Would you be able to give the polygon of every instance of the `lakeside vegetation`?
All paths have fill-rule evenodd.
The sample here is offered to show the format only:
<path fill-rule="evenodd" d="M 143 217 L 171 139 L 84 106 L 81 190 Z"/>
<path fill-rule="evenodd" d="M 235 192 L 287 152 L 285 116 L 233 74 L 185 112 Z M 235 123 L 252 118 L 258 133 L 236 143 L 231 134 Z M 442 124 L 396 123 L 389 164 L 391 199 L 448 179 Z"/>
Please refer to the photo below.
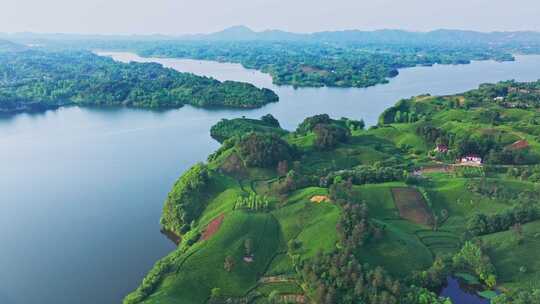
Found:
<path fill-rule="evenodd" d="M 121 106 L 151 108 L 177 108 L 187 104 L 200 107 L 256 108 L 278 100 L 278 96 L 270 90 L 257 88 L 251 84 L 231 81 L 220 82 L 214 79 L 176 71 L 154 63 L 122 63 L 84 51 L 64 51 L 56 52 L 22 49 L 9 44 L 1 44 L 0 53 L 0 112 L 17 112 L 47 109 L 69 104 L 99 106 Z"/>
<path fill-rule="evenodd" d="M 329 43 L 298 41 L 244 41 L 240 42 L 232 41 L 164 41 L 149 45 L 141 44 L 136 50 L 141 56 L 154 57 L 187 58 L 225 62 L 241 63 L 245 68 L 260 70 L 271 75 L 276 85 L 291 85 L 297 87 L 365 87 L 387 83 L 389 78 L 399 75 L 398 69 L 417 66 L 430 66 L 436 64 L 466 64 L 474 60 L 484 60 L 491 59 L 503 61 L 514 60 L 511 55 L 502 50 L 496 50 L 481 46 L 452 46 L 425 44 L 411 44 L 404 42 L 397 44 L 366 44 L 362 42 L 335 42 Z"/>
<path fill-rule="evenodd" d="M 499 32 L 487 33 L 453 30 L 440 30 L 428 32 L 412 32 L 395 30 L 362 31 L 354 30 L 321 32 L 304 34 L 276 31 L 255 32 L 245 27 L 238 26 L 207 35 L 167 36 L 128 36 L 49 35 L 45 34 L 13 35 L 8 37 L 27 43 L 41 44 L 53 49 L 94 49 L 128 51 L 144 56 L 200 59 L 239 63 L 245 67 L 260 70 L 270 74 L 277 85 L 291 85 L 297 87 L 365 87 L 386 83 L 389 79 L 399 74 L 398 69 L 417 66 L 428 66 L 436 64 L 466 64 L 474 60 L 490 60 L 505 61 L 514 60 L 513 54 L 540 54 L 540 34 L 532 32 Z"/>
<path fill-rule="evenodd" d="M 284 135 L 288 132 L 280 127 L 279 121 L 269 114 L 267 114 L 259 120 L 256 119 L 240 118 L 228 120 L 224 119 L 213 126 L 210 131 L 211 137 L 221 143 L 222 143 L 226 140 L 252 132 L 263 133 L 271 133 L 280 136 Z"/>
<path fill-rule="evenodd" d="M 381 115 L 378 125 L 366 130 L 362 122 L 319 115 L 307 118 L 292 132 L 283 131 L 273 117 L 265 116 L 260 120 L 242 118 L 222 121 L 213 127 L 213 136 L 223 144 L 204 164 L 198 164 L 184 174 L 171 190 L 163 211 L 162 226 L 183 239 L 175 251 L 158 262 L 139 288 L 125 298 L 124 303 L 386 303 L 452 303 L 436 295 L 450 275 L 474 285 L 480 295 L 492 298 L 495 304 L 522 304 L 540 302 L 540 266 L 536 257 L 540 240 L 538 165 L 540 161 L 540 82 L 522 83 L 509 81 L 496 84 L 486 84 L 466 93 L 449 96 L 419 96 L 399 101 Z"/>

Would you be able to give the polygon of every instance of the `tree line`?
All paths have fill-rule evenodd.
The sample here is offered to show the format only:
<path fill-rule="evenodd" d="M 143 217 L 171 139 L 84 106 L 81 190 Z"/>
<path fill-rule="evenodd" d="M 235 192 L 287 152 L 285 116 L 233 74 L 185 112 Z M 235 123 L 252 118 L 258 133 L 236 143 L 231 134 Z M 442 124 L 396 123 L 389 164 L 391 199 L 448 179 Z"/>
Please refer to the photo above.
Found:
<path fill-rule="evenodd" d="M 186 104 L 203 107 L 219 106 L 241 108 L 255 108 L 278 100 L 278 96 L 271 90 L 258 88 L 251 84 L 231 81 L 221 82 L 212 78 L 198 76 L 188 73 L 182 73 L 155 63 L 121 63 L 109 58 L 82 51 L 70 51 L 54 52 L 29 50 L 21 52 L 0 52 L 0 110 L 6 112 L 27 110 L 39 107 L 52 107 L 67 104 L 90 105 L 107 105 L 152 108 L 163 108 L 180 107 Z"/>

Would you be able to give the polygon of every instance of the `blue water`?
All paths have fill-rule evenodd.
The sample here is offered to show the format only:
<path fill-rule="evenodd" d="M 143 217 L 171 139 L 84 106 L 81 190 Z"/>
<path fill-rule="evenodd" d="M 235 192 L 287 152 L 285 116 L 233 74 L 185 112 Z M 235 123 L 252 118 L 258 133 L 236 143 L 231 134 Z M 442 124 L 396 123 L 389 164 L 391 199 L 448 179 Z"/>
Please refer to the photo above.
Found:
<path fill-rule="evenodd" d="M 209 127 L 220 119 L 242 116 L 257 117 L 270 112 L 287 128 L 294 128 L 304 117 L 319 113 L 328 113 L 335 117 L 363 118 L 370 124 L 375 123 L 379 114 L 399 99 L 424 93 L 451 94 L 474 88 L 480 83 L 509 79 L 534 80 L 540 78 L 540 56 L 518 57 L 517 62 L 497 63 L 492 61 L 476 62 L 470 65 L 421 67 L 402 70 L 400 75 L 388 84 L 364 89 L 340 89 L 324 88 L 296 90 L 290 87 L 274 87 L 267 75 L 242 68 L 238 65 L 173 59 L 143 59 L 131 54 L 117 54 L 113 56 L 119 60 L 153 60 L 177 69 L 224 79 L 247 81 L 276 90 L 281 101 L 256 110 L 205 110 L 187 106 L 178 110 L 156 111 L 129 109 L 104 109 L 69 107 L 37 114 L 22 114 L 0 118 L 0 304 L 7 304 L 96 304 L 119 303 L 125 295 L 136 287 L 154 262 L 174 248 L 171 242 L 159 233 L 159 219 L 163 201 L 175 180 L 186 168 L 203 159 L 219 145 L 209 137 Z"/>
<path fill-rule="evenodd" d="M 474 292 L 469 292 L 460 286 L 459 281 L 455 278 L 449 277 L 447 281 L 447 286 L 442 290 L 440 294 L 442 297 L 446 297 L 451 299 L 453 304 L 489 304 L 490 301 L 481 297 Z"/>

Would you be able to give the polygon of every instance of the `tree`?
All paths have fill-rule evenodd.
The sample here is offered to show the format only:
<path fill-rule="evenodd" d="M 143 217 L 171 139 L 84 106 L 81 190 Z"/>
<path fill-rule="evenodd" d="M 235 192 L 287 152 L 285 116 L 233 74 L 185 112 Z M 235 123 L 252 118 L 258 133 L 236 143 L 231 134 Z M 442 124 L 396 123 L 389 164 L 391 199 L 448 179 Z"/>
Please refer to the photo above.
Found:
<path fill-rule="evenodd" d="M 237 144 L 238 149 L 242 158 L 247 166 L 256 167 L 273 167 L 280 161 L 292 159 L 293 153 L 292 147 L 285 141 L 274 134 L 251 133 L 242 137 Z"/>
<path fill-rule="evenodd" d="M 261 117 L 261 119 L 262 121 L 271 126 L 280 128 L 280 124 L 279 122 L 274 116 L 270 114 L 267 114 Z"/>
<path fill-rule="evenodd" d="M 516 238 L 518 244 L 520 245 L 522 244 L 524 240 L 523 229 L 521 223 L 517 222 L 519 223 L 515 223 L 512 227 L 512 231 L 513 231 Z"/>
<path fill-rule="evenodd" d="M 220 288 L 213 288 L 211 291 L 210 299 L 210 303 L 219 303 L 220 298 L 222 297 L 222 293 Z"/>
<path fill-rule="evenodd" d="M 495 269 L 488 256 L 483 253 L 481 247 L 474 243 L 469 241 L 467 241 L 459 252 L 453 257 L 453 261 L 454 267 L 458 268 L 470 269 L 474 271 L 486 284 L 489 288 L 495 286 L 496 282 Z"/>
<path fill-rule="evenodd" d="M 279 292 L 277 290 L 273 290 L 268 296 L 268 299 L 269 303 L 274 304 L 280 303 L 279 302 L 280 298 L 279 297 Z"/>
<path fill-rule="evenodd" d="M 314 127 L 313 131 L 316 137 L 315 140 L 315 146 L 319 149 L 323 150 L 333 148 L 339 143 L 346 142 L 350 135 L 350 130 L 328 124 L 318 124 Z"/>
<path fill-rule="evenodd" d="M 402 121 L 402 115 L 401 111 L 397 111 L 395 114 L 394 122 L 397 123 L 403 122 Z"/>
<path fill-rule="evenodd" d="M 249 238 L 244 241 L 244 246 L 246 255 L 249 256 L 252 254 L 253 248 L 253 243 L 252 239 Z"/>
<path fill-rule="evenodd" d="M 289 170 L 288 160 L 282 160 L 278 162 L 277 171 L 279 176 L 283 176 L 286 175 Z"/>
<path fill-rule="evenodd" d="M 224 264 L 224 268 L 227 272 L 231 272 L 233 270 L 234 266 L 235 263 L 233 258 L 231 256 L 227 256 L 225 259 Z"/>

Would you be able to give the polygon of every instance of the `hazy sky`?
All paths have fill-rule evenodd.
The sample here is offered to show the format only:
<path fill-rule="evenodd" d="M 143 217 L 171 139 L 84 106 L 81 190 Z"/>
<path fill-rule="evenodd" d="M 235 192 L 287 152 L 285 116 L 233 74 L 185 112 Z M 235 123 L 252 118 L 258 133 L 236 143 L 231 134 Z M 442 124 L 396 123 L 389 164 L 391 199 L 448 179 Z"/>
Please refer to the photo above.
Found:
<path fill-rule="evenodd" d="M 216 31 L 232 25 L 246 25 L 256 30 L 260 30 L 272 28 L 298 32 L 310 32 L 323 30 L 401 28 L 411 30 L 428 30 L 440 28 L 470 29 L 483 31 L 502 30 L 540 30 L 540 0 L 285 0 L 85 0 L 0 0 L 0 32 L 32 31 L 37 32 L 99 33 L 120 34 L 136 33 L 145 34 L 154 33 L 175 34 L 209 32 Z"/>

